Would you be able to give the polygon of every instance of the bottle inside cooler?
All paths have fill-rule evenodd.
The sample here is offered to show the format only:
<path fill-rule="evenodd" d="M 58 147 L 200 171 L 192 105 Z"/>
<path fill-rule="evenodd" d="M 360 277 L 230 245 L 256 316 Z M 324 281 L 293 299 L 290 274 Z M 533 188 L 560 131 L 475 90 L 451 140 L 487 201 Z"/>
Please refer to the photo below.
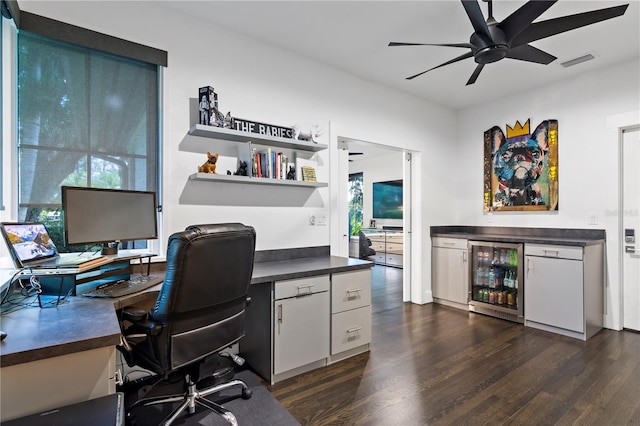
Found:
<path fill-rule="evenodd" d="M 518 288 L 517 283 L 518 249 L 478 245 L 473 247 L 472 255 L 474 269 L 472 276 L 473 280 L 471 296 L 472 300 L 517 310 Z"/>

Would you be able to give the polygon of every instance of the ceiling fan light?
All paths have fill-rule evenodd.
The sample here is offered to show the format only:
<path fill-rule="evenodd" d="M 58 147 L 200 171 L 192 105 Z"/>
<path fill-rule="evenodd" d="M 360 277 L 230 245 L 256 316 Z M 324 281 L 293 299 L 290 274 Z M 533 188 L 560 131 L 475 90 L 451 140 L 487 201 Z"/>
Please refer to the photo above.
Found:
<path fill-rule="evenodd" d="M 578 57 L 561 63 L 559 64 L 563 67 L 566 68 L 585 62 L 595 59 L 594 55 L 590 53 Z"/>

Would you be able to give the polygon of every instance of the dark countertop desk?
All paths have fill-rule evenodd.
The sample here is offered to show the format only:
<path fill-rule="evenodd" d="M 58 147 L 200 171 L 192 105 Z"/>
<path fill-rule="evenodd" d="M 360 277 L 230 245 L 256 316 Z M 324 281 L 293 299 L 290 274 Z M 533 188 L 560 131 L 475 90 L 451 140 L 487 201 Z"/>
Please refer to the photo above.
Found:
<path fill-rule="evenodd" d="M 495 242 L 564 245 L 583 247 L 594 244 L 602 244 L 606 239 L 605 230 L 593 229 L 544 228 L 499 227 L 489 226 L 431 226 L 431 237 L 437 237 L 458 238 L 476 241 L 490 241 Z"/>
<path fill-rule="evenodd" d="M 7 333 L 7 338 L 0 343 L 0 366 L 5 367 L 102 347 L 113 346 L 119 343 L 120 331 L 116 310 L 124 306 L 155 297 L 161 285 L 118 299 L 102 299 L 78 297 L 71 297 L 64 303 L 57 307 L 45 308 L 32 307 L 4 314 L 0 318 L 0 328 Z M 255 262 L 251 283 L 252 285 L 269 282 L 369 268 L 373 266 L 372 262 L 357 259 L 332 256 L 313 257 L 259 262 Z"/>

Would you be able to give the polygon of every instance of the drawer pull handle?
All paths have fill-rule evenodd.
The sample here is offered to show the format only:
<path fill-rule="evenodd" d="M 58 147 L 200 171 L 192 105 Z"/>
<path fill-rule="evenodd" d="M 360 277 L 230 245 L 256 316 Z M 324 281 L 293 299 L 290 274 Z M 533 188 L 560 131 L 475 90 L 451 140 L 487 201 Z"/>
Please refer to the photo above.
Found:
<path fill-rule="evenodd" d="M 354 297 L 358 297 L 360 294 L 361 288 L 355 288 L 352 290 L 347 290 L 347 298 L 350 299 Z"/>
<path fill-rule="evenodd" d="M 358 333 L 359 335 L 359 331 L 363 328 L 361 327 L 356 327 L 346 330 L 347 335 L 348 334 L 351 334 Z"/>
<path fill-rule="evenodd" d="M 284 305 L 280 304 L 278 306 L 278 323 L 281 324 L 283 320 L 283 306 Z"/>
<path fill-rule="evenodd" d="M 315 285 L 312 284 L 307 285 L 297 286 L 297 289 L 298 295 L 304 295 L 313 293 L 311 288 Z M 301 290 L 306 290 L 305 292 L 301 292 Z"/>
<path fill-rule="evenodd" d="M 559 251 L 557 250 L 543 250 L 545 256 L 550 256 L 559 257 Z"/>

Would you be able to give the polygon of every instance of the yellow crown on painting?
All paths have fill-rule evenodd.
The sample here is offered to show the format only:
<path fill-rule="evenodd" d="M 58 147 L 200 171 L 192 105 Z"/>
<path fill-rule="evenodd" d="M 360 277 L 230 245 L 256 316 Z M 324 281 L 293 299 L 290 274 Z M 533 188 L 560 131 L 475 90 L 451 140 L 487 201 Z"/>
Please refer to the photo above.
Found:
<path fill-rule="evenodd" d="M 516 121 L 516 125 L 512 128 L 511 126 L 507 125 L 506 131 L 507 137 L 508 138 L 525 135 L 529 135 L 530 129 L 530 120 L 531 119 L 527 120 L 524 126 L 519 123 L 519 121 Z"/>

